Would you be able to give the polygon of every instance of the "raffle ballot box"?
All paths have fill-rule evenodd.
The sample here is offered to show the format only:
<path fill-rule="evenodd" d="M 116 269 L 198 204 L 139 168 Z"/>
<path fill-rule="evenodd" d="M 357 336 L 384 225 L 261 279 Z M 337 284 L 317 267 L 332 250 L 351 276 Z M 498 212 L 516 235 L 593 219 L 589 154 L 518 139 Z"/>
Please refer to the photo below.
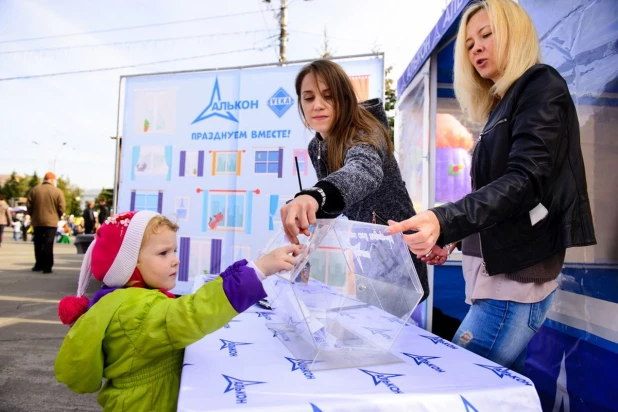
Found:
<path fill-rule="evenodd" d="M 300 235 L 299 239 L 305 246 L 292 270 L 269 277 L 265 284 L 272 305 L 276 310 L 280 322 L 266 323 L 270 328 L 296 357 L 305 361 L 305 367 L 313 371 L 318 370 L 364 366 L 400 362 L 398 357 L 390 353 L 391 347 L 422 297 L 423 291 L 407 247 L 401 235 L 384 235 L 385 226 L 339 219 L 325 220 L 319 219 L 308 237 Z M 269 242 L 263 254 L 290 243 L 281 229 Z"/>

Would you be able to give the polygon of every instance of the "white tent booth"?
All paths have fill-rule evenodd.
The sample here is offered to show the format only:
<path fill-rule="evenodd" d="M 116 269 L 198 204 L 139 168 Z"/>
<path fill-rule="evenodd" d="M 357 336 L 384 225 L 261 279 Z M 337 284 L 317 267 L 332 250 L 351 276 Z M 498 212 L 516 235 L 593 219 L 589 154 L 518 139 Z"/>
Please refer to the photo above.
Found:
<path fill-rule="evenodd" d="M 567 0 L 551 3 L 541 0 L 518 0 L 533 19 L 542 47 L 544 62 L 555 67 L 567 81 L 578 112 L 587 179 L 598 245 L 568 250 L 555 299 L 547 320 L 529 346 L 526 373 L 535 383 L 545 410 L 613 410 L 618 403 L 615 390 L 610 389 L 618 364 L 618 215 L 614 200 L 618 198 L 618 187 L 615 168 L 618 158 L 618 141 L 615 133 L 618 117 L 618 2 L 611 0 Z M 461 15 L 471 1 L 467 0 L 452 0 L 439 20 L 398 81 L 395 132 L 395 146 L 404 179 L 417 211 L 460 199 L 470 191 L 470 155 L 482 125 L 471 124 L 463 116 L 455 98 L 452 85 L 454 40 Z M 469 307 L 464 303 L 464 285 L 460 261 L 456 252 L 447 264 L 429 269 L 432 295 L 421 309 L 420 317 L 428 329 L 448 331 L 433 315 L 437 311 L 462 321 Z"/>

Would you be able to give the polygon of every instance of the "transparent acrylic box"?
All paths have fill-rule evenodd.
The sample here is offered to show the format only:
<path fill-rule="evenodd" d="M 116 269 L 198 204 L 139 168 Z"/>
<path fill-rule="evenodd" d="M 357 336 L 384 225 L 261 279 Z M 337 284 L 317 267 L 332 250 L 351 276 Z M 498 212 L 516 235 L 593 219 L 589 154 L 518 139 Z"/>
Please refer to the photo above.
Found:
<path fill-rule="evenodd" d="M 305 247 L 292 270 L 272 276 L 265 284 L 272 305 L 280 322 L 267 323 L 267 327 L 273 331 L 300 362 L 311 371 L 392 363 L 402 361 L 389 351 L 422 297 L 423 291 L 407 247 L 400 234 L 389 236 L 384 235 L 385 226 L 339 219 L 329 220 L 319 219 L 308 237 L 300 235 L 299 240 Z M 281 229 L 270 241 L 263 254 L 290 243 Z"/>

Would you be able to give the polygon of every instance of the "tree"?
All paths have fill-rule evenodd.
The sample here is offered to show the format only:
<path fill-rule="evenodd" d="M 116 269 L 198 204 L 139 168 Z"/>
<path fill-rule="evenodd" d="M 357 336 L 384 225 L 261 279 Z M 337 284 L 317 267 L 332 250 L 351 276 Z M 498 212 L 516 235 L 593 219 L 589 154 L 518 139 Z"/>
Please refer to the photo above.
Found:
<path fill-rule="evenodd" d="M 394 114 L 392 111 L 394 110 L 396 102 L 396 92 L 394 88 L 394 83 L 393 79 L 389 76 L 392 70 L 392 65 L 385 70 L 385 109 L 387 113 L 388 122 L 389 124 L 391 141 L 394 143 Z"/>
<path fill-rule="evenodd" d="M 68 215 L 81 216 L 82 210 L 80 204 L 81 197 L 83 193 L 82 189 L 78 187 L 71 184 L 69 178 L 58 177 L 57 182 L 57 186 L 63 193 L 65 199 L 66 205 L 66 214 Z"/>
<path fill-rule="evenodd" d="M 319 56 L 319 57 L 324 59 L 332 57 L 334 53 L 335 53 L 333 49 L 331 49 L 326 26 L 324 28 L 323 34 L 324 32 L 324 37 L 322 46 L 322 50 L 318 50 Z"/>
<path fill-rule="evenodd" d="M 24 180 L 17 175 L 15 171 L 13 171 L 8 180 L 4 184 L 0 192 L 4 195 L 7 201 L 13 198 L 20 197 L 24 197 L 26 190 Z"/>
<path fill-rule="evenodd" d="M 27 192 L 28 192 L 34 187 L 40 184 L 41 183 L 41 179 L 40 179 L 35 171 L 32 176 L 29 177 L 27 183 Z"/>

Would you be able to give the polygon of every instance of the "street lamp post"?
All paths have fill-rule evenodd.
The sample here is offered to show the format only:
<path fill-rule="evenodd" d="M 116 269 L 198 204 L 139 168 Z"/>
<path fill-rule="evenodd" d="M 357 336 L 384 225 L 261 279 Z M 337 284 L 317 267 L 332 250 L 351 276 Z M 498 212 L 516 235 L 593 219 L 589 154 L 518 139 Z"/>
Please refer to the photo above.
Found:
<path fill-rule="evenodd" d="M 58 156 L 67 144 L 67 142 L 62 142 L 60 149 L 56 152 L 56 154 L 53 159 L 54 160 L 50 162 L 50 168 L 52 172 L 56 173 L 56 165 Z M 31 142 L 36 145 L 40 146 L 40 142 L 32 140 Z"/>

